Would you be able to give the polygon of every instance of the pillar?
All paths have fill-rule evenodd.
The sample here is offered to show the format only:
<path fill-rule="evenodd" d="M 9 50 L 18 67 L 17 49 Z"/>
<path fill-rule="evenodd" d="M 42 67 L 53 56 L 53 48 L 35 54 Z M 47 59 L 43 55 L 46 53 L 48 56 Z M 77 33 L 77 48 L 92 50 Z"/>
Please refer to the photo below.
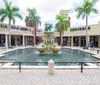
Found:
<path fill-rule="evenodd" d="M 25 42 L 26 40 L 26 45 L 28 45 L 27 41 L 28 41 L 27 37 L 28 38 L 26 35 Z"/>
<path fill-rule="evenodd" d="M 100 34 L 98 37 L 98 46 L 100 49 Z"/>
<path fill-rule="evenodd" d="M 71 42 L 71 46 L 73 46 L 73 37 L 72 35 Z"/>
<path fill-rule="evenodd" d="M 88 40 L 90 43 L 90 36 L 88 36 Z"/>
<path fill-rule="evenodd" d="M 23 46 L 25 46 L 25 36 L 23 34 Z"/>
<path fill-rule="evenodd" d="M 5 38 L 5 47 L 7 51 L 8 48 L 8 35 L 6 33 Z"/>
<path fill-rule="evenodd" d="M 68 46 L 70 46 L 70 37 L 68 37 Z"/>
<path fill-rule="evenodd" d="M 17 36 L 14 36 L 15 40 L 15 46 L 18 46 L 18 43 Z"/>
<path fill-rule="evenodd" d="M 79 35 L 79 46 L 81 46 L 81 37 Z"/>

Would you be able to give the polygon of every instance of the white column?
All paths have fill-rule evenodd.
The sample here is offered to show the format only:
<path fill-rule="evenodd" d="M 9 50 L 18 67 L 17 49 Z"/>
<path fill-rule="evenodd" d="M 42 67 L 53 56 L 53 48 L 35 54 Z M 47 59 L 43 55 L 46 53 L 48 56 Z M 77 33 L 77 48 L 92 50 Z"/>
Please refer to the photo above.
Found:
<path fill-rule="evenodd" d="M 25 38 L 23 34 L 23 46 L 25 46 Z"/>
<path fill-rule="evenodd" d="M 88 36 L 88 40 L 90 43 L 90 36 Z"/>
<path fill-rule="evenodd" d="M 81 37 L 79 35 L 79 46 L 81 46 Z"/>
<path fill-rule="evenodd" d="M 26 46 L 27 44 L 27 37 L 26 35 L 25 42 L 26 40 Z"/>
<path fill-rule="evenodd" d="M 73 37 L 72 35 L 71 42 L 71 46 L 73 46 Z"/>
<path fill-rule="evenodd" d="M 9 35 L 5 34 L 5 45 L 6 51 L 8 48 L 8 36 Z"/>
<path fill-rule="evenodd" d="M 17 46 L 18 45 L 17 36 L 14 36 L 15 40 L 15 46 Z"/>
<path fill-rule="evenodd" d="M 70 37 L 68 37 L 68 43 L 67 43 L 69 47 L 70 45 Z"/>

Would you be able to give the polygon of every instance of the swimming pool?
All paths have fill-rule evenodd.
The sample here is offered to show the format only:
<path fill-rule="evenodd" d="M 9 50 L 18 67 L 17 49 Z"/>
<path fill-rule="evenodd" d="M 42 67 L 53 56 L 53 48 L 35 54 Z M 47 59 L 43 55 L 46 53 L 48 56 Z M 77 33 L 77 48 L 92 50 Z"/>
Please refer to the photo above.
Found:
<path fill-rule="evenodd" d="M 23 50 L 19 49 L 21 50 L 18 50 L 12 51 L 5 54 L 5 56 L 0 58 L 1 61 L 9 61 L 24 62 L 47 62 L 51 59 L 52 59 L 56 62 L 59 62 L 56 64 L 54 65 L 64 65 L 62 66 L 67 65 L 76 65 L 73 63 L 74 64 L 70 63 L 72 64 L 68 63 L 70 64 L 66 63 L 58 63 L 60 62 L 87 62 L 98 61 L 100 60 L 91 56 L 93 55 L 79 50 L 65 49 L 66 48 L 61 49 L 61 51 L 57 54 L 40 54 L 35 50 L 37 49 L 31 48 L 27 48 Z M 47 63 L 37 63 L 39 64 L 32 63 L 34 64 L 30 63 L 24 63 L 24 65 L 40 65 L 38 66 L 43 65 L 47 65 Z"/>

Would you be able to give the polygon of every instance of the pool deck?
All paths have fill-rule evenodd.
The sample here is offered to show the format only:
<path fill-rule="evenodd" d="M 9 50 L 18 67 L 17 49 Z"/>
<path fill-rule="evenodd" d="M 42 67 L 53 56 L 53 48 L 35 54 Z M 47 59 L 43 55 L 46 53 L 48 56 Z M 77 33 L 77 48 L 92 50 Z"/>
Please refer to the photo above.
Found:
<path fill-rule="evenodd" d="M 100 69 L 93 69 L 89 70 L 88 68 L 88 70 L 84 70 L 84 73 L 80 73 L 80 70 L 55 70 L 55 74 L 53 75 L 48 74 L 48 70 L 31 70 L 29 69 L 21 71 L 23 72 L 18 72 L 18 70 L 4 69 L 0 69 L 0 85 L 100 85 Z"/>

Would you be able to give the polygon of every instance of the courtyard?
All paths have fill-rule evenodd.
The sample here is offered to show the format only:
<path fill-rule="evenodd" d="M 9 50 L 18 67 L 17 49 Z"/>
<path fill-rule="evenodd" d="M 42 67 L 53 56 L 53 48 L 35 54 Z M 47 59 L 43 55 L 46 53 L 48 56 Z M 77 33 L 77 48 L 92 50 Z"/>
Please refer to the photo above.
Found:
<path fill-rule="evenodd" d="M 29 0 L 0 0 L 0 85 L 100 85 L 100 19 L 100 0 L 78 0 L 78 2 L 74 0 L 67 1 L 67 0 L 60 1 L 48 0 L 39 1 Z M 19 20 L 15 19 L 19 17 Z M 31 5 L 32 2 L 32 7 Z M 19 6 L 14 6 L 17 5 Z M 82 18 L 83 20 L 80 19 Z M 17 22 L 16 24 L 14 23 Z"/>
<path fill-rule="evenodd" d="M 22 72 L 18 72 L 18 70 L 12 69 L 0 69 L 0 85 L 99 85 L 100 83 L 100 69 L 85 69 L 83 74 L 82 72 L 81 74 L 80 70 L 76 69 L 78 70 L 55 70 L 55 74 L 53 75 L 48 74 L 48 70 L 37 70 L 33 69 L 32 71 L 32 69 L 22 70 Z"/>

